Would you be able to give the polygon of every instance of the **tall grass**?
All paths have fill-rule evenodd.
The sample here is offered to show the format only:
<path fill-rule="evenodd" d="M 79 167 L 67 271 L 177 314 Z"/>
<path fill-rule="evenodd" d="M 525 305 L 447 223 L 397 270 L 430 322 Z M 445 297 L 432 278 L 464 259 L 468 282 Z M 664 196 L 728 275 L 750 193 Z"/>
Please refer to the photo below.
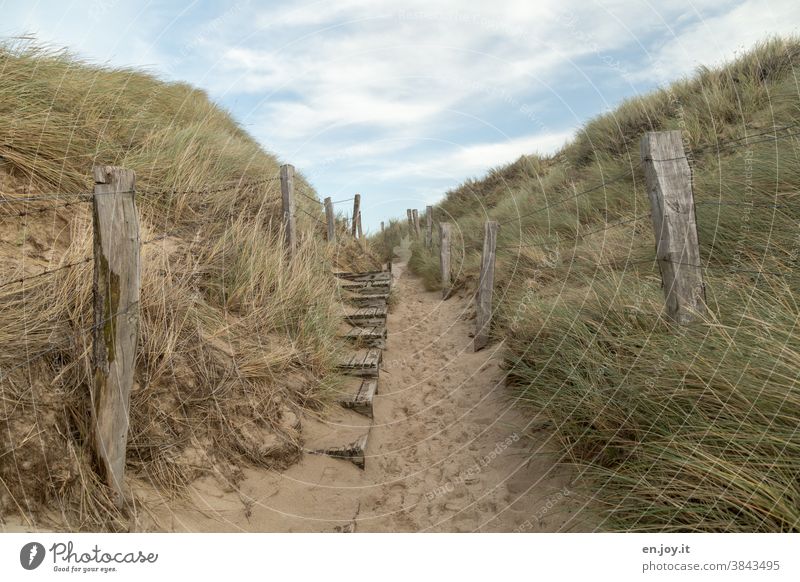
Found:
<path fill-rule="evenodd" d="M 693 77 L 621 104 L 615 111 L 589 121 L 561 151 L 549 158 L 529 156 L 448 193 L 435 214 L 455 222 L 455 284 L 474 288 L 485 219 L 500 220 L 493 336 L 505 339 L 510 385 L 524 407 L 550 415 L 566 459 L 576 465 L 606 529 L 644 531 L 797 531 L 800 527 L 800 433 L 800 386 L 798 382 L 798 291 L 800 142 L 787 131 L 784 139 L 759 142 L 744 136 L 800 123 L 800 40 L 770 39 L 726 66 L 700 69 Z M 631 220 L 650 211 L 639 163 L 638 141 L 643 131 L 681 129 L 691 162 L 709 314 L 706 320 L 682 329 L 665 321 L 650 218 Z M 411 264 L 432 289 L 438 285 L 438 253 L 416 247 Z M 584 196 L 572 197 L 599 184 L 606 184 Z M 737 138 L 736 148 L 716 147 Z"/>
<path fill-rule="evenodd" d="M 333 246 L 323 243 L 323 228 L 305 213 L 321 217 L 318 203 L 297 196 L 300 249 L 291 264 L 283 251 L 278 181 L 279 162 L 197 89 L 132 70 L 117 70 L 85 64 L 65 52 L 54 52 L 25 43 L 0 47 L 0 189 L 3 201 L 23 198 L 29 194 L 91 192 L 90 169 L 96 163 L 135 169 L 143 240 L 164 236 L 142 249 L 141 335 L 131 407 L 128 466 L 131 483 L 149 484 L 168 494 L 178 494 L 196 476 L 209 473 L 235 483 L 243 463 L 283 467 L 297 456 L 301 440 L 294 421 L 297 410 L 318 404 L 341 347 L 336 337 L 338 297 L 330 269 L 377 263 L 348 238 Z M 95 478 L 88 452 L 92 267 L 90 263 L 0 289 L 0 515 L 15 514 L 29 524 L 76 529 L 126 529 L 129 517 L 110 506 L 104 486 Z M 88 203 L 48 210 L 73 198 L 66 197 L 52 202 L 0 205 L 0 282 L 31 275 L 91 256 L 91 220 Z M 313 194 L 313 189 L 299 173 L 295 186 Z M 41 211 L 20 218 L 19 211 Z"/>

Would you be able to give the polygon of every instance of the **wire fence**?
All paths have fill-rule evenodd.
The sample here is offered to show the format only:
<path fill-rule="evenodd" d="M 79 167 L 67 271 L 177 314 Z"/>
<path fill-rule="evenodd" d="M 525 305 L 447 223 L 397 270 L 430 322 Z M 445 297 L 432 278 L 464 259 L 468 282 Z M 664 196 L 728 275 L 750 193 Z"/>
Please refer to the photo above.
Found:
<path fill-rule="evenodd" d="M 98 196 L 126 194 L 134 192 L 138 195 L 147 197 L 164 196 L 170 197 L 203 195 L 258 187 L 282 181 L 279 174 L 265 179 L 241 179 L 200 188 L 182 189 L 172 188 L 152 189 L 118 190 L 106 192 L 52 192 L 44 194 L 34 194 L 0 193 L 0 220 L 22 218 L 73 207 L 80 204 L 89 203 Z M 85 257 L 35 274 L 18 277 L 0 282 L 0 289 L 22 284 L 91 262 L 94 257 Z M 319 205 L 324 204 L 304 184 L 295 182 L 292 191 L 310 201 Z M 173 230 L 140 243 L 145 246 L 180 234 L 180 230 Z M 297 205 L 294 210 L 299 211 L 313 220 L 315 225 L 323 225 L 327 222 Z M 46 202 L 46 206 L 3 212 L 3 208 L 10 208 L 16 205 L 34 205 Z M 353 201 L 353 197 L 332 202 L 338 204 Z M 279 196 L 273 203 L 281 203 Z M 267 202 L 262 202 L 262 210 Z"/>
<path fill-rule="evenodd" d="M 792 132 L 793 129 L 800 128 L 800 124 L 791 124 L 783 126 L 766 129 L 737 138 L 719 142 L 690 152 L 692 157 L 686 155 L 673 158 L 657 159 L 644 159 L 623 171 L 575 193 L 515 217 L 498 222 L 498 226 L 520 223 L 526 218 L 535 216 L 634 176 L 636 171 L 647 161 L 658 162 L 666 162 L 683 159 L 688 161 L 700 154 L 714 152 L 728 152 L 774 141 L 789 139 L 800 136 L 800 132 Z M 607 223 L 603 227 L 584 232 L 578 232 L 574 236 L 556 237 L 538 242 L 500 245 L 494 248 L 499 251 L 521 252 L 526 249 L 547 248 L 580 241 L 590 236 L 652 217 L 651 211 L 633 217 Z M 655 263 L 672 263 L 706 270 L 785 277 L 795 272 L 740 268 L 732 266 L 701 265 L 692 263 L 674 262 L 668 259 L 658 259 L 653 258 L 642 261 L 625 261 L 624 266 L 646 262 Z M 769 210 L 792 210 L 800 212 L 800 204 L 732 201 L 716 200 L 698 200 L 694 202 L 694 207 L 724 207 L 749 208 Z M 539 264 L 535 268 L 547 270 L 558 270 L 575 267 L 571 263 L 564 265 Z M 592 267 L 612 267 L 622 265 L 618 260 L 607 263 L 589 262 Z"/>
<path fill-rule="evenodd" d="M 91 203 L 95 196 L 116 195 L 135 192 L 137 195 L 152 196 L 160 195 L 179 196 L 199 195 L 251 188 L 282 180 L 279 175 L 264 179 L 242 180 L 232 181 L 224 184 L 201 188 L 183 189 L 143 189 L 103 192 L 71 192 L 49 193 L 37 195 L 25 195 L 18 197 L 14 194 L 0 193 L 0 209 L 14 205 L 22 205 L 57 202 L 40 208 L 27 208 L 23 210 L 4 213 L 0 211 L 0 219 L 22 218 L 67 208 L 86 203 Z M 0 282 L 0 289 L 38 279 L 92 262 L 94 257 L 85 257 L 35 274 L 18 277 Z M 173 230 L 142 242 L 141 246 L 145 246 L 180 234 L 180 230 Z M 295 188 L 294 191 L 315 202 L 319 202 L 317 199 L 303 192 L 302 188 Z M 305 211 L 301 206 L 297 208 L 320 224 L 320 219 Z"/>

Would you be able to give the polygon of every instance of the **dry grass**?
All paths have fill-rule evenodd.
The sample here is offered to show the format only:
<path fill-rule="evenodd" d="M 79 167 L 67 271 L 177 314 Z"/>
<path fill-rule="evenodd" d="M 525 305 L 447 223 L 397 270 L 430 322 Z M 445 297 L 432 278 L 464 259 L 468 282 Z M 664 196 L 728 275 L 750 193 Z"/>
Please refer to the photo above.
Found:
<path fill-rule="evenodd" d="M 131 409 L 128 467 L 131 477 L 175 494 L 200 474 L 212 473 L 235 482 L 244 463 L 283 467 L 298 455 L 300 435 L 296 426 L 296 412 L 322 402 L 341 345 L 336 337 L 338 298 L 330 270 L 377 264 L 349 238 L 334 246 L 322 242 L 323 228 L 301 211 L 297 217 L 301 248 L 291 265 L 283 252 L 278 181 L 263 182 L 278 175 L 279 164 L 200 91 L 183 84 L 168 84 L 141 72 L 92 67 L 64 53 L 55 53 L 26 44 L 0 47 L 0 190 L 3 200 L 20 199 L 31 193 L 78 193 L 91 191 L 90 169 L 93 164 L 112 164 L 135 169 L 143 240 L 164 236 L 143 247 L 140 344 Z M 129 519 L 109 504 L 105 487 L 96 479 L 87 447 L 90 378 L 91 262 L 0 290 L 0 431 L 0 516 L 12 514 L 32 525 L 80 530 L 126 529 Z M 0 204 L 0 282 L 33 274 L 91 256 L 91 222 L 88 203 L 48 210 L 72 197 L 41 204 Z M 317 203 L 298 196 L 298 206 L 314 216 L 320 215 Z M 314 193 L 300 174 L 296 186 Z M 44 209 L 21 218 L 16 213 Z"/>
<path fill-rule="evenodd" d="M 567 458 L 584 474 L 607 529 L 657 531 L 797 531 L 800 527 L 800 461 L 800 388 L 797 371 L 800 343 L 797 329 L 800 276 L 797 271 L 800 215 L 800 143 L 797 136 L 762 143 L 744 139 L 734 148 L 715 151 L 716 144 L 799 122 L 800 40 L 771 39 L 724 67 L 699 70 L 695 76 L 648 95 L 625 102 L 614 111 L 590 121 L 561 152 L 549 159 L 528 157 L 449 193 L 435 213 L 456 223 L 453 249 L 456 285 L 475 286 L 485 219 L 501 221 L 496 279 L 497 310 L 492 334 L 505 340 L 511 385 L 533 414 L 542 409 L 551 417 Z M 663 298 L 653 258 L 654 245 L 649 218 L 574 240 L 576 236 L 649 211 L 639 164 L 639 137 L 647 130 L 682 129 L 692 163 L 702 259 L 710 267 L 706 274 L 709 320 L 680 330 L 662 320 Z M 439 286 L 438 252 L 416 248 L 411 264 L 431 289 Z M 607 186 L 531 216 L 526 214 L 604 182 Z M 776 272 L 786 276 L 734 272 L 730 269 Z"/>

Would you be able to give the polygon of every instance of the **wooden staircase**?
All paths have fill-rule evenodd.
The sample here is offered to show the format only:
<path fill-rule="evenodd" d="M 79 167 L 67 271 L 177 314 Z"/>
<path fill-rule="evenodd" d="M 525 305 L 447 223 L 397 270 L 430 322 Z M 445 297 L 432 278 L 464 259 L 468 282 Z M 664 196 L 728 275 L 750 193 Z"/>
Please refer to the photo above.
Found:
<path fill-rule="evenodd" d="M 388 335 L 386 326 L 388 303 L 392 280 L 391 271 L 370 271 L 366 272 L 338 272 L 333 274 L 339 279 L 339 287 L 343 302 L 341 336 L 352 343 L 353 348 L 338 365 L 339 370 L 351 380 L 345 384 L 338 401 L 341 406 L 356 412 L 372 420 L 373 415 L 373 399 L 378 390 L 380 366 Z M 344 429 L 338 434 L 334 431 L 326 443 L 314 448 L 310 452 L 348 460 L 364 470 L 366 463 L 366 452 L 370 423 L 360 435 L 354 436 Z M 335 443 L 337 439 L 345 440 L 345 444 Z"/>

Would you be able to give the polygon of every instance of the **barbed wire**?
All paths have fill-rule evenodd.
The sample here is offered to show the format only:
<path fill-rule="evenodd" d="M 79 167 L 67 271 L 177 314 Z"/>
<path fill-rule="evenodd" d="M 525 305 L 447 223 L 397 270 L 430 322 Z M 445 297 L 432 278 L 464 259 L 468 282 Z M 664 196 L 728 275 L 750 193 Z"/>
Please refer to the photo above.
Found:
<path fill-rule="evenodd" d="M 29 365 L 33 362 L 53 352 L 64 349 L 64 347 L 56 344 L 30 358 L 25 361 L 5 370 L 0 370 L 0 382 L 6 378 L 15 370 Z M 141 301 L 137 300 L 129 304 L 126 308 L 115 313 L 103 319 L 98 322 L 94 322 L 90 325 L 76 330 L 77 332 L 84 333 L 94 330 L 104 325 L 109 321 L 126 314 L 134 307 L 138 307 Z"/>
<path fill-rule="evenodd" d="M 31 196 L 26 196 L 23 198 L 14 198 L 12 193 L 0 193 L 3 198 L 0 198 L 0 204 L 11 204 L 46 201 L 52 201 L 56 200 L 60 201 L 67 197 L 73 196 L 90 198 L 95 194 L 91 193 L 53 193 Z"/>
<path fill-rule="evenodd" d="M 727 272 L 742 273 L 765 275 L 784 277 L 794 274 L 794 271 L 786 271 L 782 272 L 746 269 L 742 269 L 734 267 L 703 265 L 677 261 L 675 261 L 668 259 L 658 259 L 658 261 L 707 270 L 723 270 Z"/>
<path fill-rule="evenodd" d="M 636 261 L 627 260 L 621 265 L 619 261 L 610 261 L 602 263 L 598 263 L 583 259 L 578 259 L 573 257 L 570 263 L 566 264 L 553 266 L 545 265 L 537 265 L 535 269 L 552 270 L 577 269 L 575 262 L 584 262 L 587 266 L 598 267 L 621 267 L 626 268 L 631 265 L 635 265 L 649 263 L 655 263 L 656 259 L 654 258 L 635 260 Z"/>
<path fill-rule="evenodd" d="M 332 204 L 338 204 L 346 202 L 352 201 L 356 198 L 352 197 L 350 198 L 333 201 L 332 200 Z"/>
<path fill-rule="evenodd" d="M 706 201 L 703 200 L 695 202 L 695 206 L 738 206 L 758 208 L 781 209 L 786 209 L 788 208 L 800 210 L 800 205 L 771 204 L 767 204 L 746 202 L 712 201 Z"/>
<path fill-rule="evenodd" d="M 323 222 L 313 215 L 302 208 L 298 207 L 297 209 L 299 210 L 320 224 L 324 224 Z"/>
<path fill-rule="evenodd" d="M 162 189 L 164 190 L 136 190 L 137 193 L 146 195 L 165 194 L 177 195 L 190 194 L 203 194 L 214 193 L 243 188 L 251 186 L 260 185 L 280 180 L 280 176 L 269 178 L 242 182 L 240 181 L 212 188 L 202 188 L 190 190 Z"/>
<path fill-rule="evenodd" d="M 141 246 L 145 246 L 155 242 L 157 242 L 178 234 L 180 234 L 181 230 L 173 230 L 151 238 L 145 241 L 141 242 Z"/>
<path fill-rule="evenodd" d="M 302 188 L 299 188 L 295 190 L 302 196 L 318 204 L 323 204 L 322 202 L 313 196 L 310 195 L 305 193 Z"/>
<path fill-rule="evenodd" d="M 62 204 L 44 207 L 32 210 L 0 215 L 0 219 L 23 217 L 37 214 L 41 214 L 46 212 L 68 207 L 82 203 L 88 203 L 90 200 L 83 200 L 81 201 L 70 201 Z"/>
<path fill-rule="evenodd" d="M 505 246 L 496 248 L 499 250 L 515 250 L 525 248 L 534 248 L 580 240 L 588 236 L 602 232 L 627 224 L 635 222 L 651 215 L 651 213 L 647 212 L 628 219 L 621 220 L 616 222 L 607 224 L 604 228 L 594 230 L 579 234 L 575 236 L 563 238 L 537 243 L 514 245 Z"/>
<path fill-rule="evenodd" d="M 218 187 L 187 190 L 166 189 L 158 190 L 136 189 L 121 191 L 112 191 L 99 193 L 93 192 L 87 192 L 71 193 L 67 192 L 51 193 L 16 198 L 13 194 L 0 192 L 0 204 L 16 204 L 32 202 L 62 200 L 66 197 L 77 197 L 90 199 L 99 195 L 113 195 L 133 192 L 144 195 L 167 194 L 195 194 L 220 192 L 234 189 L 263 184 L 280 180 L 280 176 L 270 178 L 241 182 L 241 181 Z"/>
<path fill-rule="evenodd" d="M 799 123 L 792 124 L 780 127 L 774 127 L 764 131 L 725 141 L 710 145 L 695 151 L 693 154 L 698 154 L 705 153 L 709 151 L 721 151 L 725 149 L 730 149 L 734 144 L 751 139 L 755 137 L 759 137 L 773 133 L 777 134 L 779 132 L 800 127 Z M 778 136 L 774 136 L 763 140 L 759 140 L 756 142 L 743 144 L 747 146 L 766 141 L 781 139 L 782 137 Z M 782 136 L 785 137 L 792 137 L 790 136 Z"/>
<path fill-rule="evenodd" d="M 731 151 L 739 148 L 740 147 L 748 147 L 762 143 L 773 141 L 777 141 L 788 138 L 800 136 L 800 132 L 796 132 L 794 133 L 788 134 L 780 136 L 774 136 L 764 139 L 754 141 L 748 143 L 731 145 L 726 147 L 718 148 L 713 149 L 716 152 L 722 152 Z"/>
<path fill-rule="evenodd" d="M 31 280 L 40 278 L 49 275 L 93 261 L 95 257 L 85 257 L 83 259 L 63 265 L 54 269 L 46 270 L 40 273 L 33 275 L 19 278 L 0 283 L 0 289 L 11 285 L 25 282 Z"/>
<path fill-rule="evenodd" d="M 499 226 L 503 226 L 540 213 L 569 201 L 576 199 L 605 187 L 621 180 L 628 176 L 632 175 L 635 169 L 641 165 L 641 161 L 640 163 L 606 181 L 567 197 L 530 212 L 500 223 Z"/>

